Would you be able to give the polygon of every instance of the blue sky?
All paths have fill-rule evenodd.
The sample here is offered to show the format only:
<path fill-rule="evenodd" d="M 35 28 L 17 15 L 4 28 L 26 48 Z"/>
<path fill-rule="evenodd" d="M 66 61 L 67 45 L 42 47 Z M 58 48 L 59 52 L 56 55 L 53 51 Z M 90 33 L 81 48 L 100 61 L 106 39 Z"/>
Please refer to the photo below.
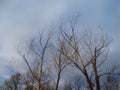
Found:
<path fill-rule="evenodd" d="M 118 62 L 118 61 L 120 57 L 119 55 L 120 51 L 120 7 L 120 1 L 118 0 L 0 0 L 0 81 L 9 76 L 8 73 L 5 68 L 9 61 L 13 59 L 14 58 L 12 57 L 17 58 L 16 50 L 18 46 L 23 44 L 33 37 L 39 32 L 37 31 L 43 30 L 43 28 L 47 27 L 52 24 L 54 25 L 55 23 L 59 21 L 61 17 L 67 18 L 72 16 L 77 13 L 80 13 L 80 26 L 84 28 L 91 28 L 96 31 L 99 26 L 102 26 L 104 30 L 112 36 L 113 40 L 110 51 L 111 51 L 110 56 L 114 61 L 114 62 Z M 17 64 L 21 63 L 17 60 Z"/>

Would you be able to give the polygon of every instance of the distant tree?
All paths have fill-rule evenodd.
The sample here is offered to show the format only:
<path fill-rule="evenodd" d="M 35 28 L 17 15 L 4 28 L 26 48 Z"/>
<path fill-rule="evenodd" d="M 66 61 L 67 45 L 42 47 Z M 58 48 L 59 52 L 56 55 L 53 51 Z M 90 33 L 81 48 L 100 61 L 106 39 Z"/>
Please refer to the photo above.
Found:
<path fill-rule="evenodd" d="M 85 83 L 81 80 L 83 80 L 81 76 L 80 78 L 80 75 L 75 75 L 75 76 L 71 78 L 71 82 L 70 82 L 72 87 L 76 90 L 82 90 L 80 89 L 84 86 L 83 83 Z"/>
<path fill-rule="evenodd" d="M 21 90 L 22 86 L 21 88 L 21 81 L 20 83 L 21 77 L 19 73 L 17 73 L 13 75 L 9 78 L 11 79 L 6 80 L 4 84 L 4 90 Z"/>
<path fill-rule="evenodd" d="M 72 86 L 68 83 L 66 84 L 65 82 L 63 89 L 64 90 L 72 90 Z"/>
<path fill-rule="evenodd" d="M 24 86 L 27 87 L 34 85 L 34 84 L 36 80 L 33 76 L 29 70 L 25 72 L 24 72 L 21 79 Z"/>
<path fill-rule="evenodd" d="M 7 89 L 4 90 L 8 89 L 7 90 L 9 89 L 16 90 L 22 90 L 23 88 L 23 83 L 22 79 L 23 75 L 19 72 L 18 68 L 16 68 L 16 61 L 13 60 L 12 62 L 11 60 L 7 66 L 7 68 L 10 74 L 11 74 L 10 78 L 6 79 L 3 87 Z"/>
<path fill-rule="evenodd" d="M 107 77 L 106 81 L 104 85 L 105 86 L 105 90 L 119 90 L 120 86 L 119 88 L 119 81 L 116 76 L 116 79 L 114 76 L 110 75 L 108 76 Z"/>
<path fill-rule="evenodd" d="M 83 76 L 76 73 L 73 73 L 73 74 L 69 76 L 69 74 L 67 75 L 67 79 L 65 79 L 65 86 L 63 87 L 69 86 L 70 88 L 71 86 L 73 90 L 81 90 L 85 87 L 86 87 L 85 83 L 86 83 L 83 77 L 81 77 Z M 76 69 L 76 71 L 77 71 L 77 70 Z"/>

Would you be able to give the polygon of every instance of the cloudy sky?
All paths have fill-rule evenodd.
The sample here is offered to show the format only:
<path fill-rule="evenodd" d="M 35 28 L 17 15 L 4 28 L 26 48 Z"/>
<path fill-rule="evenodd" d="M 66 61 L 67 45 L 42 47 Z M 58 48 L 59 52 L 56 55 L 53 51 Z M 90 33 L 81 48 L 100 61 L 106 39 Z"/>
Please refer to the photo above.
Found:
<path fill-rule="evenodd" d="M 43 30 L 43 28 L 47 27 L 52 24 L 55 24 L 58 20 L 59 22 L 60 17 L 65 17 L 65 18 L 73 16 L 76 13 L 80 13 L 80 23 L 81 27 L 85 27 L 90 28 L 97 30 L 97 27 L 102 26 L 104 30 L 110 34 L 112 36 L 113 40 L 111 47 L 111 56 L 115 61 L 116 62 L 120 56 L 119 54 L 120 52 L 120 6 L 120 0 L 0 0 L 0 82 L 9 76 L 7 71 L 6 70 L 6 66 L 10 60 L 14 57 L 17 57 L 16 52 L 17 47 L 21 44 L 24 43 L 34 36 L 39 32 L 37 31 Z"/>

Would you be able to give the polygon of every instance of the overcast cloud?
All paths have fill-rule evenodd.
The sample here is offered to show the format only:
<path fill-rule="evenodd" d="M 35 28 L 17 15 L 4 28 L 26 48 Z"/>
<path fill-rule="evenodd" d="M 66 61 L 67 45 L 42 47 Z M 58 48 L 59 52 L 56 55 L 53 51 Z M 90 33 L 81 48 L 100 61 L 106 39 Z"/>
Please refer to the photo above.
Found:
<path fill-rule="evenodd" d="M 115 59 L 115 61 L 118 61 L 120 50 L 120 23 L 120 1 L 118 0 L 70 0 L 0 0 L 0 81 L 9 76 L 5 68 L 9 61 L 12 57 L 16 57 L 16 49 L 18 45 L 23 43 L 25 42 L 36 35 L 41 28 L 41 30 L 44 28 L 50 25 L 56 23 L 54 22 L 59 21 L 60 17 L 66 17 L 73 16 L 74 14 L 79 12 L 81 16 L 80 19 L 80 23 L 82 27 L 92 28 L 95 29 L 99 26 L 102 26 L 104 30 L 110 34 L 113 38 L 113 42 L 111 46 L 111 57 Z"/>

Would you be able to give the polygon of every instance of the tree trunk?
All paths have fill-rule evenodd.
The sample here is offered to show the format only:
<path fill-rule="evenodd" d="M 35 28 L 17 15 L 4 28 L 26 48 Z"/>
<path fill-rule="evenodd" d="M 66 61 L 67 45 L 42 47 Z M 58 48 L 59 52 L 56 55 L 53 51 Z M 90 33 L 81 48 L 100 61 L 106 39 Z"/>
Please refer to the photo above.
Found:
<path fill-rule="evenodd" d="M 96 89 L 99 90 L 100 90 L 100 86 L 99 79 L 97 76 L 95 82 L 96 80 Z"/>
<path fill-rule="evenodd" d="M 15 88 L 14 86 L 14 90 L 18 90 L 18 88 L 16 84 L 14 84 Z"/>
<path fill-rule="evenodd" d="M 91 82 L 88 78 L 87 80 L 90 90 L 94 90 Z"/>
<path fill-rule="evenodd" d="M 38 85 L 38 89 L 36 90 L 41 90 L 41 83 L 39 81 Z"/>
<path fill-rule="evenodd" d="M 95 47 L 94 55 L 94 59 L 92 63 L 93 70 L 95 77 L 96 86 L 96 90 L 100 90 L 100 85 L 98 73 L 96 65 L 97 57 L 96 53 L 97 53 L 96 49 L 97 50 Z"/>
<path fill-rule="evenodd" d="M 95 76 L 96 88 L 96 90 L 100 90 L 100 85 L 98 73 L 95 65 L 93 63 L 93 69 Z"/>
<path fill-rule="evenodd" d="M 57 81 L 56 85 L 55 90 L 58 90 L 59 83 L 60 79 L 61 71 L 59 71 L 57 79 Z"/>
<path fill-rule="evenodd" d="M 92 83 L 89 78 L 87 73 L 86 72 L 85 76 L 90 89 L 90 90 L 94 90 L 92 84 Z"/>

